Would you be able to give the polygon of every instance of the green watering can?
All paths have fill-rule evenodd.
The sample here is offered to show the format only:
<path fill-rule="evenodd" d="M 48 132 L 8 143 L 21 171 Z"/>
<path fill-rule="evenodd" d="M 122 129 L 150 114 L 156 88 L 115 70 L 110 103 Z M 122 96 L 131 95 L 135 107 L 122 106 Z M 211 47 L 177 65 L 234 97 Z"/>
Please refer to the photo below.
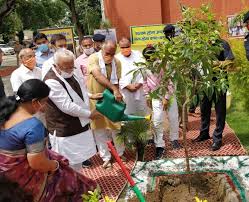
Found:
<path fill-rule="evenodd" d="M 105 116 L 110 120 L 113 122 L 128 121 L 143 120 L 141 119 L 151 120 L 151 115 L 145 116 L 140 116 L 128 115 L 124 114 L 125 108 L 126 108 L 126 104 L 123 102 L 117 102 L 115 99 L 114 95 L 108 89 L 105 89 L 104 93 L 103 91 L 103 97 L 102 99 L 97 101 L 96 106 L 96 110 L 98 111 Z"/>

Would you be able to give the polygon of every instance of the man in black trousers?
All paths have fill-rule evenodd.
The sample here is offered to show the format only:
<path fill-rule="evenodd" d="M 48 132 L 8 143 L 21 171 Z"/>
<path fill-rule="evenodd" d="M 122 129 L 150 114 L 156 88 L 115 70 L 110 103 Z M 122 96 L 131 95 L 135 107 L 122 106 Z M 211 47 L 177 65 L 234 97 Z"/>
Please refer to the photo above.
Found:
<path fill-rule="evenodd" d="M 0 98 L 5 96 L 4 86 L 1 76 L 0 79 Z M 3 54 L 2 50 L 0 48 L 0 68 L 1 66 Z"/>
<path fill-rule="evenodd" d="M 216 127 L 213 133 L 213 143 L 211 147 L 212 152 L 220 149 L 222 145 L 222 134 L 225 126 L 226 112 L 226 93 L 227 92 L 219 94 L 217 98 L 214 92 L 211 99 L 210 99 L 205 95 L 202 101 L 201 102 L 201 124 L 200 135 L 193 141 L 198 142 L 199 142 L 207 140 L 210 138 L 209 134 L 210 120 L 212 104 L 213 102 L 215 103 L 216 119 Z M 218 56 L 217 57 L 217 58 L 220 62 L 228 60 L 234 60 L 234 56 L 230 47 L 230 46 L 226 40 L 220 39 L 220 41 L 222 45 L 222 50 Z M 217 82 L 217 80 L 216 76 L 212 79 Z"/>
<path fill-rule="evenodd" d="M 249 33 L 245 36 L 244 44 L 246 52 L 246 56 L 249 61 Z M 246 27 L 248 30 L 249 31 L 249 10 L 244 16 L 243 24 L 244 22 L 246 26 Z"/>

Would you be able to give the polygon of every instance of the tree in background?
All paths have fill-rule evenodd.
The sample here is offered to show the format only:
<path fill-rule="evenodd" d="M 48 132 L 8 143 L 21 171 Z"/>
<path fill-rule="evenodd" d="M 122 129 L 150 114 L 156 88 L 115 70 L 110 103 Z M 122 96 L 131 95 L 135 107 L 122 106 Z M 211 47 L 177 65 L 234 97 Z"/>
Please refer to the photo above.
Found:
<path fill-rule="evenodd" d="M 77 31 L 80 40 L 81 39 L 82 39 L 84 35 L 88 34 L 92 34 L 94 29 L 99 28 L 100 23 L 101 19 L 101 8 L 100 1 L 98 0 L 60 0 L 65 3 L 69 9 L 71 14 L 71 19 Z"/>
<path fill-rule="evenodd" d="M 7 17 L 14 9 L 16 4 L 16 0 L 0 0 L 0 6 L 1 4 L 0 9 L 0 27 L 3 23 L 4 17 Z"/>
<path fill-rule="evenodd" d="M 99 0 L 32 0 L 0 0 L 0 33 L 2 33 L 2 37 L 6 43 L 7 42 L 15 37 L 17 32 L 19 36 L 25 30 L 32 30 L 34 31 L 38 29 L 50 27 L 57 27 L 72 26 L 74 25 L 76 30 L 79 37 L 80 38 L 87 34 L 93 34 L 94 29 L 99 28 L 101 20 L 101 8 Z"/>
<path fill-rule="evenodd" d="M 51 1 L 49 0 L 16 0 L 14 5 L 11 11 L 10 10 L 7 16 L 6 14 L 4 19 L 0 25 L 0 32 L 2 35 L 3 40 L 7 43 L 11 39 L 15 38 L 16 32 L 20 42 L 22 42 L 23 38 L 23 30 L 35 30 L 47 27 L 56 27 L 62 24 L 65 17 L 68 12 L 68 10 L 62 2 L 58 0 Z M 3 2 L 7 2 L 6 0 Z"/>

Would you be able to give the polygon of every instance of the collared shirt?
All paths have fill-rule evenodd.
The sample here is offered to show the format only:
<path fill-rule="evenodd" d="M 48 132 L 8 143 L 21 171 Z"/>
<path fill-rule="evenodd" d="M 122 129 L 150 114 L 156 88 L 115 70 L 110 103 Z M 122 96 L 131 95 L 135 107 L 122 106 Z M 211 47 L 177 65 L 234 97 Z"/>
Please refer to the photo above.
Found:
<path fill-rule="evenodd" d="M 35 56 L 36 54 L 36 63 L 37 67 L 42 68 L 42 66 L 44 62 L 52 57 L 54 53 L 50 51 L 49 50 L 48 54 L 45 54 L 39 51 L 36 51 Z"/>
<path fill-rule="evenodd" d="M 51 58 L 44 62 L 42 66 L 42 79 L 44 79 L 44 78 L 49 71 L 54 65 L 54 57 L 51 57 Z"/>
<path fill-rule="evenodd" d="M 84 53 L 78 57 L 75 61 L 75 66 L 78 70 L 78 71 L 82 72 L 83 77 L 86 79 L 87 75 L 87 70 L 88 60 L 89 56 L 88 56 Z"/>
<path fill-rule="evenodd" d="M 40 68 L 36 67 L 32 70 L 29 69 L 22 64 L 21 65 L 21 66 L 14 71 L 11 75 L 10 81 L 11 81 L 12 88 L 14 92 L 17 92 L 18 89 L 21 85 L 23 83 L 27 80 L 32 79 L 39 79 L 41 80 L 42 73 Z"/>

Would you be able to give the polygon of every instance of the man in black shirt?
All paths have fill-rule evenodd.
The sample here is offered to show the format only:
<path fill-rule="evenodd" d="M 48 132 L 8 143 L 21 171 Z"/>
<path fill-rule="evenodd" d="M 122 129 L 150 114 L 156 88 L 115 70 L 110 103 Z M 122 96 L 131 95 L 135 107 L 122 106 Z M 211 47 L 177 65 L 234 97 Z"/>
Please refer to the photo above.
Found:
<path fill-rule="evenodd" d="M 198 142 L 204 141 L 210 138 L 209 133 L 210 121 L 211 111 L 213 100 L 215 104 L 216 118 L 216 127 L 213 134 L 213 143 L 211 149 L 213 151 L 219 150 L 222 145 L 222 134 L 225 126 L 226 112 L 226 92 L 218 95 L 218 97 L 215 96 L 214 92 L 211 99 L 211 101 L 206 95 L 201 102 L 201 124 L 200 135 L 193 141 Z M 220 62 L 230 60 L 234 60 L 234 56 L 230 47 L 230 46 L 227 41 L 221 39 L 220 43 L 222 44 L 222 48 L 223 48 L 219 55 L 218 54 L 217 58 Z M 217 82 L 217 80 L 216 76 L 212 79 Z"/>

